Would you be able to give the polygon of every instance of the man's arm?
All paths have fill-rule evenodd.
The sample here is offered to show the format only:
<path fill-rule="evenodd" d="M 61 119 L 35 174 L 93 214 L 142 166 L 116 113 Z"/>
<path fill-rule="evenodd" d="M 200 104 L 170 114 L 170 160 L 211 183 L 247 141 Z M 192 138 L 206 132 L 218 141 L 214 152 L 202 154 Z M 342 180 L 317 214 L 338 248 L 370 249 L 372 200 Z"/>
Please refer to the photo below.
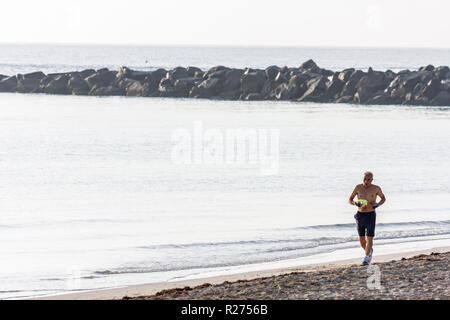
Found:
<path fill-rule="evenodd" d="M 349 204 L 354 205 L 356 205 L 354 201 L 354 199 L 357 194 L 357 186 L 356 186 L 353 191 L 349 198 L 349 201 L 348 199 Z"/>
<path fill-rule="evenodd" d="M 379 196 L 381 200 L 380 201 L 377 205 L 376 207 L 378 207 L 382 205 L 386 200 L 385 196 L 382 191 L 380 187 L 378 187 L 377 194 L 377 196 Z"/>

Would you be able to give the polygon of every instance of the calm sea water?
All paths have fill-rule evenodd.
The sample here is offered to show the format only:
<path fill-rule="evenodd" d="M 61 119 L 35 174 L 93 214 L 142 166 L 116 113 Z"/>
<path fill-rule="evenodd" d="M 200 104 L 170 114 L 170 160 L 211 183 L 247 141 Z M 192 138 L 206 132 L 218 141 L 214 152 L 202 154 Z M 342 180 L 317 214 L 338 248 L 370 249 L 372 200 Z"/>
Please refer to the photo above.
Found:
<path fill-rule="evenodd" d="M 0 298 L 24 297 L 152 282 L 167 281 L 268 268 L 290 266 L 363 256 L 358 246 L 354 218 L 355 208 L 347 204 L 347 198 L 366 170 L 372 170 L 389 201 L 378 210 L 375 248 L 375 255 L 450 245 L 450 169 L 447 164 L 450 154 L 450 108 L 387 106 L 366 106 L 277 102 L 211 101 L 207 100 L 109 97 L 82 97 L 0 93 L 0 269 Z M 257 165 L 176 164 L 173 159 L 174 133 L 181 129 L 193 134 L 196 123 L 224 134 L 229 129 L 276 129 L 279 134 L 278 170 L 269 175 L 262 174 Z M 59 46 L 53 59 L 31 54 L 27 62 L 23 53 L 15 60 L 1 51 L 2 73 L 29 71 L 32 60 L 38 70 L 57 71 L 76 69 L 76 54 L 70 55 L 66 65 L 59 65 Z M 165 48 L 170 54 L 163 64 L 163 54 L 159 52 L 160 62 L 152 66 L 199 65 L 239 65 L 239 57 L 234 55 L 182 60 L 178 51 Z M 361 50 L 355 63 L 329 57 L 328 67 L 366 66 L 370 64 L 393 69 L 398 57 L 382 62 Z M 129 54 L 121 64 L 118 56 L 102 61 L 86 56 L 79 68 L 132 63 L 137 57 Z M 252 60 L 256 67 L 279 63 L 280 55 Z M 327 54 L 323 49 L 317 49 L 317 62 Z M 302 61 L 313 54 L 310 50 L 298 59 Z M 286 59 L 285 64 L 294 66 L 294 60 Z M 399 67 L 413 68 L 407 62 Z M 405 61 L 414 54 L 406 52 Z M 415 56 L 415 63 L 424 57 Z"/>
<path fill-rule="evenodd" d="M 241 68 L 245 67 L 264 68 L 271 65 L 286 66 L 292 67 L 299 66 L 308 59 L 313 59 L 321 67 L 333 70 L 341 70 L 351 67 L 365 69 L 372 67 L 377 70 L 393 70 L 414 69 L 431 64 L 436 66 L 443 65 L 450 65 L 450 49 L 370 48 L 306 48 L 296 47 L 292 48 L 274 47 L 179 47 L 123 46 L 91 46 L 73 45 L 69 46 L 41 45 L 0 45 L 0 74 L 10 75 L 40 70 L 45 73 L 60 72 L 107 67 L 113 70 L 123 66 L 127 66 L 137 70 L 152 70 L 158 68 L 173 68 L 179 66 L 195 66 L 205 69 L 218 65 Z"/>

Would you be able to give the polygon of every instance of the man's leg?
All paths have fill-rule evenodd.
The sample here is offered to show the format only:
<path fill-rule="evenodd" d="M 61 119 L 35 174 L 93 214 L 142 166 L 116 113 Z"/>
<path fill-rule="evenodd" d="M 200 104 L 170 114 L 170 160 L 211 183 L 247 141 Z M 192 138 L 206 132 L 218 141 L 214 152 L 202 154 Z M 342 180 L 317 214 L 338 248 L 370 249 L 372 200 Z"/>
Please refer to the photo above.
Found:
<path fill-rule="evenodd" d="M 363 249 L 364 251 L 366 248 L 366 237 L 364 236 L 359 236 L 359 239 L 361 246 Z"/>
<path fill-rule="evenodd" d="M 365 247 L 365 253 L 367 257 L 369 255 L 373 245 L 373 236 L 367 236 L 367 243 Z"/>

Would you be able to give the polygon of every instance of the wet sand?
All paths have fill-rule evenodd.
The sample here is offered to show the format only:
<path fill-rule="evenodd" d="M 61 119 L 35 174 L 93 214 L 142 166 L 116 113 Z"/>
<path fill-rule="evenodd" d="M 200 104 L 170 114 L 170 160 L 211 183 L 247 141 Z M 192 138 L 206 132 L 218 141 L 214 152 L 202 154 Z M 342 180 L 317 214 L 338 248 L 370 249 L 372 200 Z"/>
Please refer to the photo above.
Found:
<path fill-rule="evenodd" d="M 450 293 L 450 247 L 434 248 L 435 249 L 396 254 L 382 255 L 374 258 L 370 266 L 360 266 L 360 259 L 352 259 L 323 264 L 319 264 L 290 268 L 259 271 L 197 279 L 139 285 L 110 289 L 58 295 L 38 298 L 39 299 L 65 300 L 120 299 L 260 299 L 264 300 L 287 299 L 450 299 Z"/>

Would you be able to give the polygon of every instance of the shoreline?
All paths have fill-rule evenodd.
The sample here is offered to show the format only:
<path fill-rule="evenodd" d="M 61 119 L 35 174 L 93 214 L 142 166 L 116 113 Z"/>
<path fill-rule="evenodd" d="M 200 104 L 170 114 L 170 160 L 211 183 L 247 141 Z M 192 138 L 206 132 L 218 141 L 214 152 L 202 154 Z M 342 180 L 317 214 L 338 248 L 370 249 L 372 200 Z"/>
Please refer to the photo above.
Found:
<path fill-rule="evenodd" d="M 433 106 L 450 106 L 450 68 L 446 66 L 435 67 L 431 65 L 421 67 L 417 70 L 385 71 L 375 71 L 371 67 L 366 71 L 349 68 L 337 71 L 320 68 L 311 58 L 299 67 L 280 67 L 273 65 L 264 69 L 244 68 L 231 68 L 223 66 L 215 66 L 206 71 L 194 66 L 178 67 L 168 70 L 161 68 L 154 71 L 137 71 L 123 66 L 117 71 L 106 68 L 58 73 L 45 74 L 41 71 L 14 75 L 0 75 L 0 92 L 37 93 L 68 95 L 154 97 L 193 98 L 224 100 L 260 101 L 265 100 L 328 103 L 347 103 L 371 105 L 410 105 Z"/>
<path fill-rule="evenodd" d="M 105 300 L 141 297 L 148 297 L 164 290 L 168 290 L 169 296 L 181 291 L 172 289 L 189 287 L 189 289 L 197 290 L 196 286 L 202 288 L 212 285 L 218 285 L 226 283 L 253 282 L 257 283 L 261 278 L 285 276 L 294 273 L 318 273 L 322 272 L 329 273 L 339 269 L 348 269 L 351 267 L 359 266 L 361 262 L 361 258 L 353 258 L 326 263 L 318 263 L 293 267 L 272 269 L 259 271 L 254 271 L 193 279 L 182 280 L 170 282 L 164 282 L 134 285 L 124 287 L 107 289 L 86 291 L 75 293 L 66 293 L 55 295 L 30 298 L 28 300 Z M 450 246 L 419 250 L 374 256 L 372 264 L 381 265 L 394 261 L 402 261 L 402 259 L 410 259 L 419 255 L 425 255 L 450 253 Z"/>

